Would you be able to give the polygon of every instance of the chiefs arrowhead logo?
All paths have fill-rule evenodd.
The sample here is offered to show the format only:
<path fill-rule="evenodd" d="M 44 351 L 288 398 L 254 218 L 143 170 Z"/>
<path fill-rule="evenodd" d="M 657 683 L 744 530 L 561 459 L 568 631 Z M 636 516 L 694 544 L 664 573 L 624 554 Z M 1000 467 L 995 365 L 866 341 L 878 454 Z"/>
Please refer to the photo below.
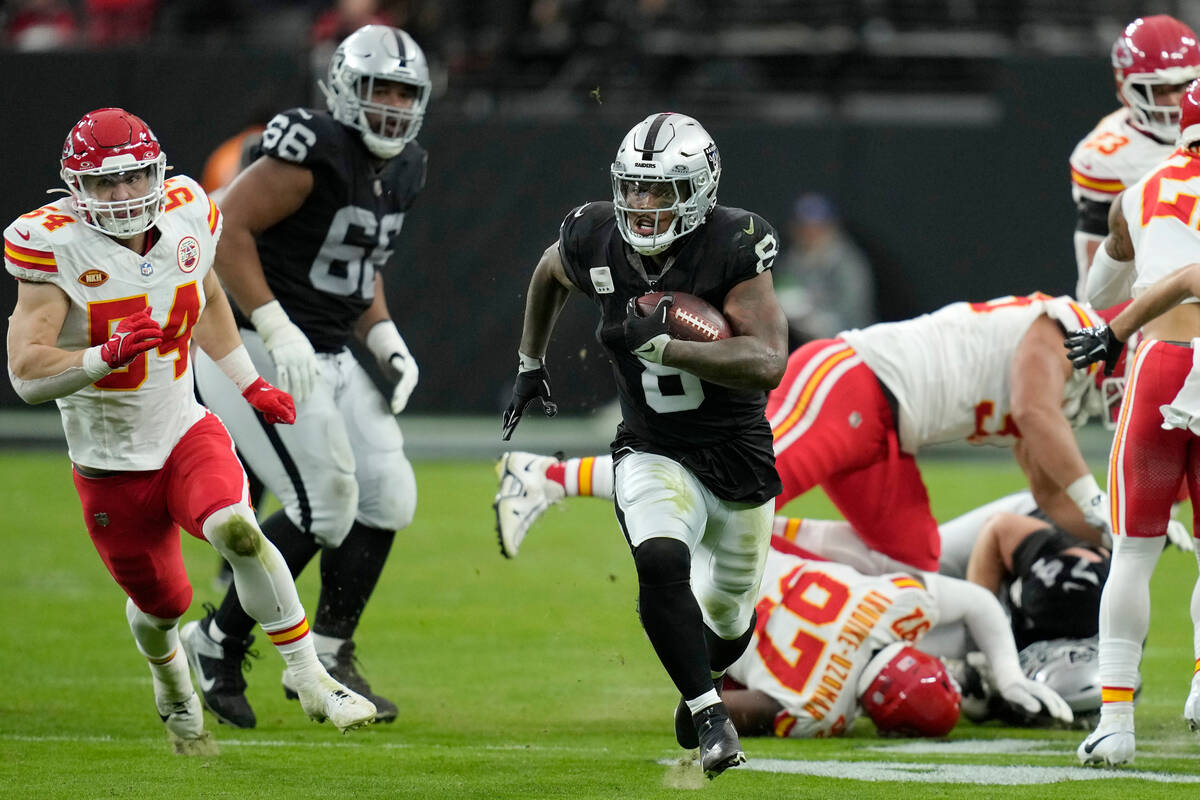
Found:
<path fill-rule="evenodd" d="M 85 286 L 92 287 L 100 286 L 110 278 L 108 274 L 98 269 L 89 269 L 80 275 L 77 280 L 81 284 Z"/>

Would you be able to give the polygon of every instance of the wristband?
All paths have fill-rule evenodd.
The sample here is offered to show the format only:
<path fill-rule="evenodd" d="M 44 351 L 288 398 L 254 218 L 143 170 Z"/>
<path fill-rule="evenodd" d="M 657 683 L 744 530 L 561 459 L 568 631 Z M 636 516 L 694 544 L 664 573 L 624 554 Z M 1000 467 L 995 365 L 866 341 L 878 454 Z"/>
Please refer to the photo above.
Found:
<path fill-rule="evenodd" d="M 260 376 L 243 344 L 239 344 L 236 348 L 224 357 L 214 362 L 221 370 L 237 387 L 240 392 L 244 391 L 257 380 Z"/>
<path fill-rule="evenodd" d="M 364 341 L 368 349 L 375 357 L 377 361 L 387 362 L 393 354 L 399 354 L 404 358 L 410 357 L 409 351 L 393 320 L 381 320 L 372 326 L 366 336 Z"/>
<path fill-rule="evenodd" d="M 1065 490 L 1070 499 L 1086 514 L 1093 509 L 1095 500 L 1103 494 L 1095 478 L 1091 473 L 1087 473 L 1070 484 Z"/>
<path fill-rule="evenodd" d="M 272 300 L 253 310 L 250 315 L 250 322 L 265 341 L 271 339 L 274 333 L 283 328 L 293 324 L 287 314 L 277 300 Z"/>
<path fill-rule="evenodd" d="M 82 363 L 82 367 L 84 371 L 94 382 L 108 375 L 112 370 L 104 360 L 101 354 L 101 345 L 97 345 L 89 348 L 83 352 Z"/>

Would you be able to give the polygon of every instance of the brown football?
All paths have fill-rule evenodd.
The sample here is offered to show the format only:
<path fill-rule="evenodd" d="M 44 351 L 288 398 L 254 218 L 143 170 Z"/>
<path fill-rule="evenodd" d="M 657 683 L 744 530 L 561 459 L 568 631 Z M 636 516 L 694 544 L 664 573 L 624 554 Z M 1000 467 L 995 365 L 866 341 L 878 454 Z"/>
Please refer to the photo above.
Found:
<path fill-rule="evenodd" d="M 668 315 L 668 327 L 672 338 L 693 341 L 715 341 L 728 338 L 733 335 L 729 324 L 722 312 L 699 296 L 681 292 L 654 292 L 642 296 L 637 299 L 638 312 L 643 316 L 652 312 L 665 295 L 672 295 L 674 300 Z"/>

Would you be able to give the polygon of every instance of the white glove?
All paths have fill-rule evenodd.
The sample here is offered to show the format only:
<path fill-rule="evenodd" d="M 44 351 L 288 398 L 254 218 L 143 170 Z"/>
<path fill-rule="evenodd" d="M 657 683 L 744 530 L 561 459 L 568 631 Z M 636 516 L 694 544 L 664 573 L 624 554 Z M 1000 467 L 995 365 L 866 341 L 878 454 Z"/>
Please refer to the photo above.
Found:
<path fill-rule="evenodd" d="M 1025 711 L 1032 716 L 1036 716 L 1044 709 L 1051 717 L 1064 723 L 1071 723 L 1074 718 L 1070 707 L 1062 697 L 1046 684 L 1021 677 L 998 689 L 1005 701 Z"/>
<path fill-rule="evenodd" d="M 404 340 L 393 322 L 388 319 L 373 325 L 367 334 L 365 343 L 387 377 L 395 382 L 390 407 L 393 414 L 399 414 L 404 410 L 411 395 L 417 384 L 419 376 L 419 369 Z"/>
<path fill-rule="evenodd" d="M 1166 533 L 1167 537 L 1171 544 L 1182 551 L 1189 552 L 1194 552 L 1195 548 L 1194 539 L 1192 535 L 1184 524 L 1174 519 L 1170 519 L 1167 524 Z"/>
<path fill-rule="evenodd" d="M 1110 513 L 1110 505 L 1108 495 L 1100 489 L 1094 477 L 1089 473 L 1076 480 L 1066 488 L 1066 492 L 1082 513 L 1087 524 L 1101 532 L 1103 546 L 1111 548 L 1112 532 Z"/>
<path fill-rule="evenodd" d="M 320 366 L 313 348 L 303 331 L 291 321 L 276 299 L 254 309 L 249 318 L 260 335 L 276 367 L 278 388 L 291 394 L 296 403 L 303 401 L 311 392 L 320 375 Z"/>

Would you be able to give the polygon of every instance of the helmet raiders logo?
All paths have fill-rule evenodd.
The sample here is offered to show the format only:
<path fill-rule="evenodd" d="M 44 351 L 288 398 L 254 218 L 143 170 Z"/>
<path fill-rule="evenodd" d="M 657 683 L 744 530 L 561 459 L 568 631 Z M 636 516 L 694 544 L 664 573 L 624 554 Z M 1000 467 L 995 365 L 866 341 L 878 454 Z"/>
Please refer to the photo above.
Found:
<path fill-rule="evenodd" d="M 1123 37 L 1115 41 L 1112 53 L 1112 60 L 1114 65 L 1123 69 L 1133 66 L 1133 57 Z"/>
<path fill-rule="evenodd" d="M 708 146 L 704 151 L 711 172 L 716 173 L 720 170 L 720 155 L 714 142 Z"/>
<path fill-rule="evenodd" d="M 200 246 L 197 240 L 191 236 L 185 236 L 180 241 L 177 248 L 177 259 L 179 268 L 182 272 L 189 273 L 193 271 L 199 263 Z"/>

